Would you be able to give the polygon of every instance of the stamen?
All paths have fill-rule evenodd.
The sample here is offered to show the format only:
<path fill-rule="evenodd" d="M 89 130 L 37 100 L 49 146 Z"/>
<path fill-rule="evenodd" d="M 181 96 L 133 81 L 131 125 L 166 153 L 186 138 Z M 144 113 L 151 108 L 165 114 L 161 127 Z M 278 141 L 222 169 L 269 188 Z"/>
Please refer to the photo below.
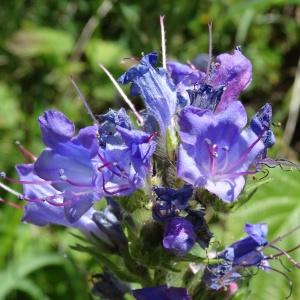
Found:
<path fill-rule="evenodd" d="M 167 69 L 166 58 L 166 42 L 165 35 L 164 20 L 165 16 L 160 16 L 160 20 L 161 36 L 161 41 L 162 57 L 162 65 L 164 69 Z"/>
<path fill-rule="evenodd" d="M 135 64 L 140 62 L 140 59 L 137 57 L 126 57 L 122 59 L 120 63 L 124 64 L 124 63 L 128 61 L 132 61 L 134 64 L 135 62 Z"/>
<path fill-rule="evenodd" d="M 127 104 L 132 111 L 136 117 L 138 121 L 139 125 L 141 125 L 141 127 L 144 123 L 144 121 L 141 115 L 138 113 L 130 99 L 128 98 L 120 86 L 117 82 L 113 77 L 111 73 L 101 64 L 99 64 L 99 66 L 106 74 L 112 82 L 119 93 L 123 99 Z"/>
<path fill-rule="evenodd" d="M 206 76 L 208 76 L 210 72 L 210 68 L 212 59 L 212 22 L 210 22 L 208 23 L 209 37 L 209 54 L 207 67 Z"/>
<path fill-rule="evenodd" d="M 6 200 L 1 197 L 0 198 L 0 202 L 1 202 L 10 206 L 16 209 L 22 209 L 22 206 L 15 203 L 11 201 Z"/>
<path fill-rule="evenodd" d="M 98 122 L 93 113 L 87 101 L 81 92 L 78 86 L 73 78 L 71 76 L 71 81 L 77 93 L 85 108 L 87 112 L 90 116 L 94 123 L 94 124 L 98 124 Z"/>
<path fill-rule="evenodd" d="M 64 181 L 68 180 L 67 179 L 67 176 L 65 174 L 64 169 L 59 169 L 59 177 Z"/>
<path fill-rule="evenodd" d="M 229 173 L 225 172 L 223 173 L 219 173 L 217 174 L 221 176 L 226 175 L 226 177 L 235 177 L 242 176 L 253 175 L 257 173 L 256 169 L 255 171 L 247 171 L 243 172 Z"/>
<path fill-rule="evenodd" d="M 1 172 L 0 174 L 0 178 L 1 177 L 10 182 L 14 184 L 19 184 L 24 185 L 28 184 L 45 185 L 56 183 L 54 181 L 50 181 L 32 180 L 19 180 L 12 178 L 6 176 L 5 172 Z"/>
<path fill-rule="evenodd" d="M 3 172 L 0 173 L 0 177 L 2 177 L 6 180 L 10 182 L 15 184 L 28 185 L 51 185 L 64 182 L 68 183 L 71 185 L 79 187 L 92 187 L 92 185 L 87 185 L 79 183 L 74 182 L 68 179 L 66 175 L 64 174 L 64 170 L 62 169 L 59 170 L 59 175 L 61 180 L 55 180 L 51 181 L 43 180 L 18 180 L 13 178 L 7 177 L 5 173 Z"/>
<path fill-rule="evenodd" d="M 206 144 L 207 143 L 210 160 L 210 172 L 213 176 L 215 173 L 217 168 L 218 150 L 218 146 L 217 144 L 213 144 L 211 140 L 207 138 L 205 140 Z"/>
<path fill-rule="evenodd" d="M 18 141 L 15 142 L 15 143 L 19 150 L 23 156 L 26 162 L 31 163 L 36 161 L 36 159 L 37 159 L 35 155 L 28 150 Z"/>
<path fill-rule="evenodd" d="M 22 197 L 24 196 L 20 193 L 14 190 L 1 182 L 0 183 L 0 188 L 1 188 L 6 191 L 14 195 L 20 199 L 24 198 Z"/>
<path fill-rule="evenodd" d="M 152 132 L 154 133 L 151 133 L 147 142 L 149 143 L 150 142 L 155 139 L 158 135 L 158 133 L 156 132 Z"/>
<path fill-rule="evenodd" d="M 248 155 L 251 151 L 261 139 L 263 135 L 266 131 L 266 129 L 262 131 L 262 132 L 257 138 L 244 152 L 240 157 L 227 171 L 229 173 L 237 167 L 242 163 L 247 160 Z"/>
<path fill-rule="evenodd" d="M 229 147 L 227 146 L 225 146 L 220 149 L 223 150 L 224 154 L 224 160 L 223 158 L 224 162 L 222 168 L 219 168 L 219 172 L 222 172 L 226 170 L 228 163 L 228 155 Z"/>
<path fill-rule="evenodd" d="M 98 152 L 98 156 L 107 169 L 115 175 L 119 177 L 122 177 L 122 175 L 114 170 L 114 169 L 110 167 L 114 165 L 112 164 L 114 163 L 106 161 L 106 159 L 99 153 Z M 103 165 L 98 168 L 98 171 L 102 172 L 102 169 Z"/>
<path fill-rule="evenodd" d="M 129 190 L 129 187 L 128 186 L 124 186 L 124 188 L 121 188 L 114 191 L 108 191 L 108 190 L 105 185 L 105 178 L 103 173 L 101 173 L 102 175 L 102 187 L 104 192 L 110 195 L 114 195 L 121 192 L 128 190 Z"/>

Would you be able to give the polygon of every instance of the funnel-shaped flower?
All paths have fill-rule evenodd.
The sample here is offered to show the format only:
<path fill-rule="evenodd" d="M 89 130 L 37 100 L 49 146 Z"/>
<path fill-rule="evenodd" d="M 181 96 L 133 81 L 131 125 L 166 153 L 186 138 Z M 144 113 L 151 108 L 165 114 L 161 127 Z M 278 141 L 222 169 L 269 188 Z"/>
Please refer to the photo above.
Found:
<path fill-rule="evenodd" d="M 163 244 L 164 248 L 169 250 L 169 251 L 173 252 L 177 255 L 182 256 L 189 252 L 195 244 L 196 240 L 196 235 L 193 226 L 189 221 L 184 218 L 180 217 L 175 217 L 169 219 L 165 225 L 164 232 Z"/>
<path fill-rule="evenodd" d="M 186 289 L 184 288 L 172 287 L 167 287 L 166 285 L 162 285 L 162 286 L 143 288 L 141 289 L 137 289 L 133 291 L 133 296 L 138 300 L 187 300 L 191 300 L 191 298 L 188 294 Z"/>
<path fill-rule="evenodd" d="M 228 247 L 221 253 L 219 257 L 223 258 L 226 260 L 231 261 L 233 265 L 244 266 L 248 266 L 259 265 L 264 258 L 263 252 L 259 250 L 259 247 L 267 245 L 266 235 L 267 237 L 268 228 L 267 224 L 261 223 L 257 224 L 246 224 L 244 230 L 248 235 L 247 237 L 240 240 L 232 244 Z"/>
<path fill-rule="evenodd" d="M 43 151 L 34 164 L 34 171 L 37 176 L 44 180 L 49 182 L 54 189 L 60 192 L 65 204 L 64 209 L 67 217 L 70 222 L 75 222 L 92 206 L 93 202 L 100 199 L 103 194 L 102 190 L 96 188 L 95 183 L 97 173 L 93 165 L 93 161 L 99 149 L 98 141 L 96 137 L 97 133 L 97 126 L 91 126 L 84 128 L 75 136 L 74 124 L 65 116 L 60 112 L 49 110 L 44 113 L 39 119 L 43 140 L 47 148 Z"/>
<path fill-rule="evenodd" d="M 225 86 L 225 90 L 217 107 L 217 112 L 224 110 L 230 103 L 238 99 L 239 95 L 243 90 L 247 88 L 250 83 L 252 79 L 252 67 L 251 63 L 242 53 L 238 46 L 232 54 L 225 53 L 220 55 L 216 57 L 216 62 L 213 67 L 209 79 L 207 83 L 215 87 L 218 86 Z"/>
<path fill-rule="evenodd" d="M 64 195 L 59 191 L 36 175 L 32 164 L 25 164 L 23 165 L 17 165 L 16 168 L 21 181 L 26 182 L 23 186 L 24 192 L 24 198 L 29 202 L 25 205 L 22 220 L 29 223 L 39 226 L 45 226 L 50 224 L 54 224 L 68 227 L 77 228 L 90 238 L 94 235 L 105 242 L 109 245 L 111 244 L 107 235 L 99 229 L 95 222 L 91 219 L 95 211 L 93 208 L 86 209 L 76 221 L 72 223 L 66 218 L 65 210 Z M 90 208 L 90 203 L 87 201 L 86 206 Z"/>
<path fill-rule="evenodd" d="M 263 142 L 261 141 L 262 135 L 258 135 L 250 128 L 243 129 L 247 121 L 247 117 L 244 108 L 240 102 L 235 101 L 229 105 L 227 109 L 215 115 L 211 110 L 204 110 L 190 106 L 184 109 L 180 114 L 179 119 L 181 143 L 178 154 L 177 171 L 178 176 L 195 187 L 203 187 L 226 202 L 231 202 L 236 199 L 244 187 L 245 181 L 244 176 L 253 173 L 249 169 L 258 155 L 265 147 Z"/>
<path fill-rule="evenodd" d="M 141 95 L 144 101 L 146 107 L 149 114 L 154 116 L 160 127 L 163 136 L 164 135 L 168 126 L 169 126 L 176 111 L 177 103 L 177 94 L 172 82 L 169 80 L 165 70 L 156 68 L 155 66 L 158 57 L 157 53 L 151 53 L 144 56 L 137 65 L 132 67 L 117 80 L 122 84 L 132 83 L 131 88 L 131 93 L 134 95 Z"/>

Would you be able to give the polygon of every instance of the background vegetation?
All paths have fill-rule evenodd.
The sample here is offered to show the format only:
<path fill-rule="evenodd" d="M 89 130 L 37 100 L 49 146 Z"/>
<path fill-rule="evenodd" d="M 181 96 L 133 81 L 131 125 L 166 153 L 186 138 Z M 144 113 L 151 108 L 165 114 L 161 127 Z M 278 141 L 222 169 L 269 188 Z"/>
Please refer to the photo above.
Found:
<path fill-rule="evenodd" d="M 282 126 L 276 128 L 278 142 L 274 154 L 297 160 L 300 148 L 297 115 L 300 94 L 293 96 L 292 88 L 295 80 L 300 51 L 300 0 L 234 0 L 200 1 L 196 0 L 150 1 L 84 0 L 70 1 L 66 0 L 28 1 L 6 0 L 1 3 L 0 20 L 0 170 L 6 170 L 11 176 L 15 176 L 14 165 L 22 160 L 14 142 L 18 140 L 37 155 L 42 146 L 36 118 L 46 109 L 52 107 L 62 111 L 80 126 L 89 124 L 89 120 L 70 83 L 70 75 L 75 77 L 95 113 L 101 113 L 111 106 L 118 107 L 122 104 L 115 91 L 97 65 L 101 61 L 117 78 L 126 67 L 126 63 L 120 63 L 123 58 L 137 56 L 144 52 L 160 49 L 159 14 L 166 14 L 167 43 L 168 55 L 182 61 L 193 59 L 197 54 L 207 52 L 208 45 L 207 22 L 213 20 L 213 54 L 232 50 L 235 45 L 241 45 L 244 52 L 252 61 L 254 74 L 252 85 L 241 99 L 248 105 L 250 113 L 267 101 L 273 104 L 276 122 L 281 122 Z M 0 299 L 56 299 L 89 299 L 88 284 L 90 271 L 98 271 L 97 264 L 88 257 L 69 248 L 75 241 L 68 231 L 52 227 L 42 228 L 20 224 L 21 212 L 1 203 L 0 213 Z M 300 175 L 295 172 L 275 172 L 273 180 L 258 191 L 251 201 L 224 223 L 226 235 L 217 232 L 216 238 L 229 242 L 241 236 L 243 223 L 253 221 L 266 221 L 270 223 L 271 237 L 275 237 L 300 223 Z M 252 281 L 249 288 L 237 294 L 236 299 L 261 299 L 282 299 L 289 293 L 288 282 L 273 271 L 268 274 L 260 272 Z M 292 299 L 300 299 L 300 281 L 299 271 L 294 271 L 288 275 L 294 280 L 294 293 Z M 283 242 L 282 248 L 288 248 L 300 242 L 299 232 Z M 6 199 L 12 199 L 8 194 L 0 193 Z M 289 112 L 291 97 L 294 106 Z M 285 128 L 288 118 L 290 126 Z M 296 257 L 300 261 L 300 253 Z"/>

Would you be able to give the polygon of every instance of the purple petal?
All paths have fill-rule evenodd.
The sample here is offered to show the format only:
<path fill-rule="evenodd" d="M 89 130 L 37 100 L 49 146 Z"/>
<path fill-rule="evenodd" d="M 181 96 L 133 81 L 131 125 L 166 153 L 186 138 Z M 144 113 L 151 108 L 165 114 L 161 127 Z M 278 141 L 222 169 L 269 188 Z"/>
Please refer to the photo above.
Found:
<path fill-rule="evenodd" d="M 96 197 L 93 193 L 89 193 L 81 195 L 77 195 L 69 191 L 68 191 L 64 193 L 64 209 L 65 215 L 67 219 L 70 223 L 74 223 L 78 221 L 92 206 L 94 202 Z"/>
<path fill-rule="evenodd" d="M 177 94 L 174 86 L 164 70 L 154 68 L 153 63 L 157 58 L 157 53 L 151 53 L 144 56 L 138 64 L 132 67 L 117 80 L 122 84 L 132 83 L 135 87 L 133 89 L 135 93 L 140 93 L 143 98 L 146 107 L 149 114 L 153 115 L 159 124 L 162 134 L 164 135 L 168 126 L 171 124 L 171 121 L 176 111 L 177 103 Z"/>
<path fill-rule="evenodd" d="M 205 184 L 205 188 L 212 193 L 216 195 L 221 199 L 226 202 L 229 203 L 233 202 L 239 195 L 241 192 L 245 184 L 245 180 L 243 176 L 239 176 L 231 179 L 220 180 L 215 182 L 211 180 L 207 180 L 207 183 Z"/>
<path fill-rule="evenodd" d="M 93 157 L 98 153 L 99 149 L 99 142 L 97 137 L 98 131 L 98 126 L 94 125 L 95 126 L 89 126 L 84 128 L 80 130 L 78 134 L 72 141 L 74 143 L 80 145 L 86 149 L 88 150 L 90 159 L 91 158 Z"/>
<path fill-rule="evenodd" d="M 74 125 L 63 113 L 53 110 L 47 110 L 43 115 L 39 117 L 39 125 L 41 130 L 43 141 L 45 145 L 51 148 L 55 148 L 58 143 L 64 143 L 70 140 L 75 133 L 75 129 Z"/>
<path fill-rule="evenodd" d="M 93 188 L 93 182 L 95 174 L 93 167 L 90 160 L 84 157 L 77 156 L 75 157 L 69 156 L 65 156 L 57 154 L 54 150 L 45 149 L 42 153 L 37 160 L 34 165 L 34 169 L 37 175 L 45 180 L 54 181 L 53 186 L 59 190 L 72 189 L 73 191 L 92 190 Z"/>
<path fill-rule="evenodd" d="M 223 94 L 220 102 L 217 108 L 217 113 L 225 109 L 229 103 L 237 99 L 242 91 L 247 88 L 251 81 L 252 77 L 252 66 L 250 61 L 242 54 L 240 50 L 235 50 L 232 55 L 227 53 L 219 55 L 216 59 L 216 64 L 212 71 L 211 78 L 211 82 L 210 82 L 213 86 L 224 85 L 227 87 Z"/>
<path fill-rule="evenodd" d="M 193 86 L 195 84 L 200 82 L 205 77 L 205 73 L 202 72 L 195 68 L 193 68 L 189 65 L 180 63 L 175 61 L 168 61 L 167 64 L 167 68 L 169 72 L 171 77 L 176 85 L 181 82 L 184 82 L 185 85 Z"/>
<path fill-rule="evenodd" d="M 49 224 L 53 224 L 77 228 L 87 234 L 92 232 L 99 236 L 100 232 L 96 225 L 91 218 L 94 211 L 93 209 L 86 210 L 86 213 L 76 220 L 78 221 L 73 224 L 66 219 L 63 205 L 59 206 L 51 204 L 42 200 L 50 196 L 61 195 L 61 193 L 48 184 L 23 184 L 25 199 L 29 199 L 33 202 L 29 202 L 25 205 L 22 220 L 29 223 L 39 226 L 44 226 Z M 34 181 L 43 183 L 43 179 L 39 178 L 34 172 L 34 168 L 32 164 L 26 164 L 24 165 L 17 165 L 16 168 L 20 178 L 20 180 L 29 181 Z M 64 197 L 58 196 L 51 200 L 53 203 L 62 204 Z"/>
<path fill-rule="evenodd" d="M 266 239 L 268 232 L 268 225 L 265 223 L 259 223 L 257 224 L 246 224 L 244 230 L 247 234 L 257 241 L 257 242 L 259 245 L 263 245 L 266 243 Z"/>
<path fill-rule="evenodd" d="M 139 289 L 133 290 L 133 296 L 134 296 L 136 300 L 191 300 L 191 298 L 188 294 L 186 289 L 184 288 L 172 287 L 168 287 L 165 285 L 161 285 L 163 286 L 150 287 Z"/>

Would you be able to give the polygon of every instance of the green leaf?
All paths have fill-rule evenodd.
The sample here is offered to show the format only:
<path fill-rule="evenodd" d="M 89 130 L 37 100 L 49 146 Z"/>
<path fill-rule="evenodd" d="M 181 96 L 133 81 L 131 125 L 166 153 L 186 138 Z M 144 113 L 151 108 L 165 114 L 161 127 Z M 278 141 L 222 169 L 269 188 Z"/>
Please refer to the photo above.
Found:
<path fill-rule="evenodd" d="M 104 65 L 109 68 L 112 67 L 116 68 L 123 58 L 129 57 L 130 55 L 127 49 L 119 42 L 107 41 L 95 39 L 91 39 L 88 43 L 86 48 L 85 53 L 92 67 L 98 69 L 98 64 L 100 63 Z"/>
<path fill-rule="evenodd" d="M 69 54 L 73 48 L 74 43 L 73 39 L 69 34 L 64 31 L 54 29 L 46 27 L 32 27 L 34 28 L 23 29 L 16 32 L 10 40 L 6 44 L 8 50 L 12 53 L 20 57 L 25 58 L 30 58 L 39 56 L 43 55 L 60 56 L 65 56 Z"/>
<path fill-rule="evenodd" d="M 14 127 L 17 126 L 19 119 L 20 121 L 21 114 L 19 106 L 17 97 L 15 96 L 9 86 L 1 82 L 0 83 L 0 97 L 1 101 L 0 120 L 0 129 L 9 129 Z"/>
<path fill-rule="evenodd" d="M 13 291 L 19 289 L 28 291 L 28 289 L 33 289 L 32 292 L 34 294 L 34 298 L 39 299 L 39 298 L 35 296 L 41 295 L 41 291 L 36 287 L 28 280 L 25 280 L 25 277 L 37 270 L 41 269 L 46 266 L 53 265 L 58 265 L 63 264 L 63 257 L 53 254 L 46 254 L 39 256 L 30 256 L 28 255 L 24 257 L 19 261 L 12 261 L 10 265 L 4 270 L 0 272 L 0 283 L 1 281 L 0 290 L 0 299 L 3 299 Z M 43 297 L 42 300 L 47 298 Z"/>

